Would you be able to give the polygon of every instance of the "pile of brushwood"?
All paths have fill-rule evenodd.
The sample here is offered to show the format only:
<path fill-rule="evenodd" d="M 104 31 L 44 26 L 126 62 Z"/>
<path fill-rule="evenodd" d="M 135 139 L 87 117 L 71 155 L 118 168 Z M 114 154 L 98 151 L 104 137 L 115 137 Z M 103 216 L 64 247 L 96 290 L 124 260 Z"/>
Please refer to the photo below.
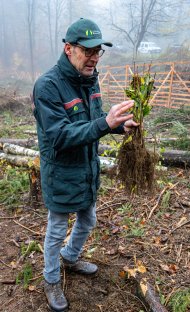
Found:
<path fill-rule="evenodd" d="M 132 112 L 134 116 L 134 120 L 139 123 L 139 126 L 134 128 L 130 133 L 126 133 L 118 153 L 118 177 L 126 189 L 127 192 L 132 193 L 140 193 L 144 190 L 148 190 L 152 191 L 154 186 L 154 182 L 155 166 L 158 160 L 158 157 L 155 152 L 148 151 L 145 146 L 145 131 L 143 128 L 143 120 L 145 116 L 149 115 L 152 107 L 149 102 L 151 97 L 151 93 L 154 87 L 155 77 L 151 77 L 150 70 L 149 70 L 141 75 L 137 72 L 133 74 L 132 80 L 129 86 L 125 91 L 128 98 L 134 100 L 134 106 Z"/>

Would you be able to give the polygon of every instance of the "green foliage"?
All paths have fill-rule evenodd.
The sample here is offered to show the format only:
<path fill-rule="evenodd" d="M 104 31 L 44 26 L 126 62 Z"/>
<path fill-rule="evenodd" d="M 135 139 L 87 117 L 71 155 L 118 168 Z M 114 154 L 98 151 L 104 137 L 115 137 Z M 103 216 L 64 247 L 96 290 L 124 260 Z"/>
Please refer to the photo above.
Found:
<path fill-rule="evenodd" d="M 189 289 L 179 290 L 174 293 L 171 297 L 169 301 L 168 305 L 171 309 L 172 312 L 186 312 L 189 307 L 190 309 L 190 287 Z"/>
<path fill-rule="evenodd" d="M 154 88 L 154 78 L 152 78 L 149 72 L 144 74 L 145 75 L 141 77 L 138 73 L 135 73 L 129 87 L 125 91 L 126 95 L 131 99 L 134 100 L 135 104 L 133 109 L 134 119 L 138 122 L 142 122 L 143 118 L 149 114 L 152 108 L 152 107 L 149 103 L 150 96 L 153 88 Z"/>
<path fill-rule="evenodd" d="M 131 211 L 132 205 L 131 203 L 127 203 L 125 204 L 124 204 L 120 207 L 118 209 L 119 214 L 124 214 Z"/>
<path fill-rule="evenodd" d="M 32 270 L 32 266 L 30 264 L 26 264 L 21 272 L 20 271 L 16 277 L 16 283 L 17 285 L 23 283 L 24 290 L 25 289 L 27 289 L 29 284 L 30 279 L 32 279 L 33 274 Z"/>
<path fill-rule="evenodd" d="M 29 241 L 31 242 L 27 245 L 26 246 L 23 242 L 21 245 L 21 255 L 25 257 L 30 255 L 33 251 L 37 252 L 41 252 L 41 250 L 39 245 L 40 244 L 35 241 Z"/>
<path fill-rule="evenodd" d="M 171 130 L 171 131 L 174 135 L 178 135 L 181 138 L 188 135 L 188 131 L 187 127 L 186 127 L 179 121 L 173 121 L 173 126 Z"/>
<path fill-rule="evenodd" d="M 169 207 L 169 203 L 171 195 L 171 192 L 170 191 L 166 191 L 163 196 L 161 203 L 161 207 L 164 209 L 168 208 Z"/>
<path fill-rule="evenodd" d="M 165 140 L 158 143 L 160 147 L 168 147 L 174 149 L 190 150 L 190 133 L 189 129 L 190 121 L 190 109 L 186 107 L 179 108 L 181 109 L 176 109 L 162 108 L 161 110 L 155 109 L 156 114 L 156 118 L 152 119 L 149 123 L 151 129 L 150 131 L 157 136 L 160 132 L 160 137 L 164 138 L 166 133 L 168 137 L 174 135 L 177 140 L 169 140 L 165 139 Z"/>
<path fill-rule="evenodd" d="M 166 300 L 165 296 L 161 293 L 160 294 L 160 301 L 162 305 L 164 305 L 166 301 Z"/>
<path fill-rule="evenodd" d="M 122 224 L 126 226 L 125 227 L 124 236 L 129 237 L 142 237 L 144 234 L 145 229 L 144 228 L 143 223 L 141 219 L 136 219 L 135 221 L 134 217 L 130 217 L 126 216 L 124 218 L 123 216 Z"/>
<path fill-rule="evenodd" d="M 162 114 L 161 114 L 153 120 L 155 125 L 157 124 L 164 123 L 168 123 L 167 127 L 172 127 L 174 121 L 179 121 L 183 122 L 186 118 L 186 117 L 190 115 L 190 109 L 182 107 L 183 108 L 178 109 L 174 109 L 176 110 L 169 108 L 162 108 Z"/>
<path fill-rule="evenodd" d="M 30 124 L 28 121 L 28 115 L 24 116 L 18 115 L 20 116 L 15 116 L 14 112 L 10 111 L 11 110 L 7 110 L 0 113 L 0 116 L 2 116 L 1 120 L 0 129 L 0 137 L 11 137 L 12 133 L 12 129 L 14 132 L 14 138 L 20 138 L 18 139 L 26 138 L 29 136 L 23 132 L 26 130 L 35 130 L 36 128 L 35 124 L 31 125 Z M 23 121 L 26 120 L 25 122 Z"/>
<path fill-rule="evenodd" d="M 101 234 L 98 229 L 94 229 L 92 233 L 93 240 L 96 242 L 98 242 L 101 238 Z"/>
<path fill-rule="evenodd" d="M 3 179 L 0 180 L 0 203 L 3 203 L 9 206 L 12 206 L 20 201 L 20 194 L 25 192 L 29 190 L 29 180 L 28 173 L 25 169 L 16 167 L 12 168 L 11 166 L 7 166 Z"/>
<path fill-rule="evenodd" d="M 116 156 L 121 145 L 121 142 L 118 142 L 114 140 L 113 140 L 109 142 L 109 146 L 110 148 L 106 150 L 105 149 L 101 156 L 109 157 L 110 156 Z"/>
<path fill-rule="evenodd" d="M 4 123 L 6 125 L 11 125 L 13 121 L 13 116 L 10 111 L 6 111 L 2 113 L 3 117 Z"/>
<path fill-rule="evenodd" d="M 113 183 L 114 183 L 112 179 L 111 179 L 106 175 L 102 175 L 101 178 L 101 182 L 100 187 L 98 191 L 98 195 L 101 196 L 103 196 L 109 193 L 110 189 L 114 188 L 113 187 Z"/>

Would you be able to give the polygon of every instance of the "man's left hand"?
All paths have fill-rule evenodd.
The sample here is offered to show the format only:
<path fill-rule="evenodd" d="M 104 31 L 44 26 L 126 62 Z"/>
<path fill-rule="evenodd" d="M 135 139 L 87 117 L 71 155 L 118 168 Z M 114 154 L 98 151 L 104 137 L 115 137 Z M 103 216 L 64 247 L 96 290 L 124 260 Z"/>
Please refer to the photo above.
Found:
<path fill-rule="evenodd" d="M 139 123 L 136 123 L 134 120 L 130 119 L 131 120 L 127 120 L 124 124 L 124 130 L 125 132 L 129 132 L 131 129 L 131 128 L 139 126 Z"/>

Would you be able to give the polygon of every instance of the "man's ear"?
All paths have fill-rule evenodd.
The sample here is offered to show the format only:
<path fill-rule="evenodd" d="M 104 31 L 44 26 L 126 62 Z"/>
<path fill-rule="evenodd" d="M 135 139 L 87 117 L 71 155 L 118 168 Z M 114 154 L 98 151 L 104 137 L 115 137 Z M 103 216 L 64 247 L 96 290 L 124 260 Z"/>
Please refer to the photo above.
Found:
<path fill-rule="evenodd" d="M 71 56 L 71 45 L 68 43 L 66 43 L 64 49 L 65 52 L 67 56 Z"/>

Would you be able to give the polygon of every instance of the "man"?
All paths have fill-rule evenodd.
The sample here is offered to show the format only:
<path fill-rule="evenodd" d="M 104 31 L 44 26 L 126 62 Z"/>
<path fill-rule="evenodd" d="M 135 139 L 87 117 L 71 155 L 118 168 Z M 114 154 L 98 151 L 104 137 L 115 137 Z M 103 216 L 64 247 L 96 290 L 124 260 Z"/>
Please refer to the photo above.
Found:
<path fill-rule="evenodd" d="M 34 115 L 36 119 L 40 152 L 41 180 L 43 197 L 45 205 L 48 210 L 48 223 L 44 246 L 44 259 L 45 263 L 44 272 L 44 289 L 50 308 L 55 311 L 67 311 L 68 304 L 61 287 L 60 278 L 60 255 L 65 268 L 78 273 L 87 274 L 93 274 L 98 270 L 97 266 L 79 259 L 84 244 L 89 234 L 95 225 L 96 221 L 96 198 L 99 185 L 99 177 L 98 140 L 108 133 L 122 133 L 137 125 L 132 119 L 134 115 L 125 113 L 133 106 L 133 101 L 126 101 L 112 107 L 108 114 L 103 113 L 101 106 L 102 105 L 96 66 L 104 51 L 101 45 L 112 47 L 111 43 L 103 40 L 100 29 L 93 21 L 86 19 L 80 19 L 69 27 L 64 40 L 65 44 L 63 53 L 55 66 L 37 80 L 34 89 Z M 76 221 L 74 225 L 68 242 L 62 247 L 67 231 L 69 213 L 76 212 Z"/>

